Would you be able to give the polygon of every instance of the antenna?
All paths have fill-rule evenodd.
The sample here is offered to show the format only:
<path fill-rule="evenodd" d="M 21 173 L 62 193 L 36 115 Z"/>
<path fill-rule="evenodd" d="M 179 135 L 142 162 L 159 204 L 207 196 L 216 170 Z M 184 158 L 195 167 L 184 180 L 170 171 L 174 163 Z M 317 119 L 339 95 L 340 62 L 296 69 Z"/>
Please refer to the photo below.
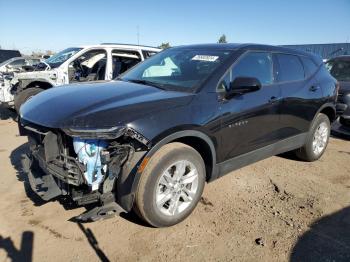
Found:
<path fill-rule="evenodd" d="M 137 42 L 139 46 L 139 40 L 140 36 L 139 29 L 139 25 L 137 25 Z"/>

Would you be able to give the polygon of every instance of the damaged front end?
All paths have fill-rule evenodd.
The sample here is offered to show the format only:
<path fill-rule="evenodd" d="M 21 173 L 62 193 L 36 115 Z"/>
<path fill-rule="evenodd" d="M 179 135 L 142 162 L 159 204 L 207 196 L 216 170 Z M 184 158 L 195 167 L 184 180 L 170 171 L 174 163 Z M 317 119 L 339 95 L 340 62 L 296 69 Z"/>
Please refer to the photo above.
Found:
<path fill-rule="evenodd" d="M 5 107 L 8 108 L 10 108 L 14 106 L 13 99 L 14 101 L 14 94 L 12 91 L 11 81 L 13 78 L 13 73 L 8 73 L 4 74 L 0 73 L 0 104 Z"/>
<path fill-rule="evenodd" d="M 95 220 L 122 212 L 123 208 L 118 205 L 118 199 L 117 184 L 122 175 L 128 176 L 131 171 L 135 169 L 147 151 L 147 140 L 141 136 L 135 136 L 135 131 L 126 127 L 98 130 L 54 129 L 40 126 L 21 120 L 20 134 L 28 136 L 30 151 L 26 158 L 25 165 L 31 187 L 41 198 L 47 201 L 62 196 L 68 196 L 79 205 L 97 204 L 96 208 L 80 216 L 79 219 L 84 221 Z"/>

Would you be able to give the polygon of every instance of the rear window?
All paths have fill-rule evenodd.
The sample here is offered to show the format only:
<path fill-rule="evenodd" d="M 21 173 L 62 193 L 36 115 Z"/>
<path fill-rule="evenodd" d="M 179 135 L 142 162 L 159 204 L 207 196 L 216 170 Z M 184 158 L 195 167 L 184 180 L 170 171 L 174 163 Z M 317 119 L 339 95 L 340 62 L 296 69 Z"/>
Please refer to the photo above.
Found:
<path fill-rule="evenodd" d="M 317 69 L 318 68 L 316 64 L 310 59 L 306 57 L 300 57 L 304 66 L 305 74 L 306 78 L 307 78 L 313 74 Z"/>
<path fill-rule="evenodd" d="M 330 72 L 333 77 L 334 77 L 339 81 L 350 81 L 350 61 L 346 60 L 339 60 L 335 59 L 329 61 L 325 64 L 327 68 Z"/>
<path fill-rule="evenodd" d="M 277 78 L 278 82 L 295 81 L 304 79 L 304 70 L 300 60 L 297 56 L 293 55 L 283 54 L 276 54 L 276 57 L 279 64 L 279 68 L 277 71 Z"/>

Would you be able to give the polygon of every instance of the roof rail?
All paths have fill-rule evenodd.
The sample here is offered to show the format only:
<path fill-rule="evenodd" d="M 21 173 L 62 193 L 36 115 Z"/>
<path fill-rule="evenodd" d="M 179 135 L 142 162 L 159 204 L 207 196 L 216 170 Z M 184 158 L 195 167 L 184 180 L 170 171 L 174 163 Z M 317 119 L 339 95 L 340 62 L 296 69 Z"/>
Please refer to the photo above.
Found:
<path fill-rule="evenodd" d="M 156 48 L 160 49 L 158 47 L 150 46 L 135 44 L 131 44 L 115 43 L 101 43 L 101 45 L 119 45 L 134 46 L 147 47 L 152 48 Z"/>

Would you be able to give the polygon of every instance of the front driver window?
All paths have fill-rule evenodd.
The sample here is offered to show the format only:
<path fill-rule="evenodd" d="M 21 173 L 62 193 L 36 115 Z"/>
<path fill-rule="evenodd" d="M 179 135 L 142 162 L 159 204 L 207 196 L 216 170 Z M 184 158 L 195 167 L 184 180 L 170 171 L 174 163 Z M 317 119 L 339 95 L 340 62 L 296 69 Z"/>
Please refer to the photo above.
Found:
<path fill-rule="evenodd" d="M 231 80 L 231 71 L 230 71 L 228 72 L 227 72 L 220 82 L 217 88 L 217 91 L 220 92 L 226 92 L 226 91 L 229 87 Z"/>
<path fill-rule="evenodd" d="M 233 68 L 232 73 L 231 82 L 237 77 L 252 77 L 256 78 L 260 81 L 262 85 L 268 85 L 273 83 L 273 67 L 272 54 L 265 52 L 249 52 L 243 56 Z"/>
<path fill-rule="evenodd" d="M 69 64 L 69 71 L 68 69 L 69 77 L 69 82 L 82 82 L 89 81 L 104 80 L 105 78 L 107 55 L 105 50 L 92 50 L 85 53 L 79 57 Z"/>

